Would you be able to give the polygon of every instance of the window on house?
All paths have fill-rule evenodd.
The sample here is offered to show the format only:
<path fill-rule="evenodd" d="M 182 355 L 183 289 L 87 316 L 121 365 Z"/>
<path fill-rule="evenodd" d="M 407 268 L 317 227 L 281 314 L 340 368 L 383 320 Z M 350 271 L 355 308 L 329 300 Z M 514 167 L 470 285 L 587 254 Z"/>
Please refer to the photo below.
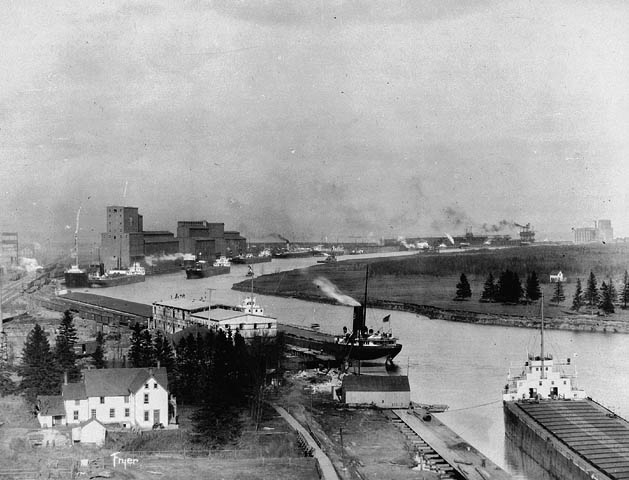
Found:
<path fill-rule="evenodd" d="M 100 404 L 104 404 L 105 402 L 105 397 L 100 397 Z"/>
<path fill-rule="evenodd" d="M 78 420 L 79 418 L 79 412 L 80 411 L 77 410 L 73 411 L 73 418 L 74 420 Z"/>
<path fill-rule="evenodd" d="M 130 415 L 130 410 L 129 408 L 125 408 L 124 412 L 124 416 L 127 417 L 131 416 Z"/>
<path fill-rule="evenodd" d="M 153 388 L 156 389 L 157 389 L 158 385 L 156 382 L 153 384 Z"/>
<path fill-rule="evenodd" d="M 542 386 L 542 381 L 541 382 L 540 380 L 539 385 Z"/>
<path fill-rule="evenodd" d="M 129 396 L 124 396 L 124 403 L 129 403 Z"/>
<path fill-rule="evenodd" d="M 109 412 L 109 416 L 110 418 L 114 418 L 115 416 L 115 409 L 113 408 L 111 408 Z"/>
<path fill-rule="evenodd" d="M 96 409 L 92 409 L 91 412 L 91 417 L 92 419 L 96 419 Z"/>
<path fill-rule="evenodd" d="M 149 384 L 147 383 L 145 383 L 145 388 L 148 389 L 149 388 Z"/>
<path fill-rule="evenodd" d="M 149 395 L 150 394 L 146 393 L 144 395 L 144 404 L 148 404 L 149 402 Z"/>
<path fill-rule="evenodd" d="M 144 421 L 147 422 L 149 421 L 149 411 L 145 411 L 144 414 Z"/>

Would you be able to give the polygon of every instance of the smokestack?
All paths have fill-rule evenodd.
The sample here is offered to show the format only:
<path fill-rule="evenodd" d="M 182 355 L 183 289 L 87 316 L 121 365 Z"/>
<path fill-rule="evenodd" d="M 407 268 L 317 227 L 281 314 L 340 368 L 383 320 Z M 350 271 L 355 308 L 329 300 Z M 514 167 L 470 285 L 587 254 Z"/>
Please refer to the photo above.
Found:
<path fill-rule="evenodd" d="M 357 306 L 354 306 L 353 319 L 353 330 L 352 335 L 355 336 L 359 334 L 363 330 L 365 326 L 364 319 L 364 307 L 361 305 Z"/>
<path fill-rule="evenodd" d="M 161 362 L 159 361 L 161 360 L 157 360 L 157 369 L 160 369 Z"/>

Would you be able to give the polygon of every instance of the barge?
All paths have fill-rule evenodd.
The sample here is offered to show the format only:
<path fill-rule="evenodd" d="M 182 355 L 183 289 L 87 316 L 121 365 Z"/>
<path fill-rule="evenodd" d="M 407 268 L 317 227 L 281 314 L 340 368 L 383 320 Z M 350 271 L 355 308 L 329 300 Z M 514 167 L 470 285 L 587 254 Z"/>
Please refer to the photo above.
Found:
<path fill-rule="evenodd" d="M 527 360 L 513 373 L 511 369 L 503 393 L 503 406 L 506 437 L 513 446 L 521 451 L 527 463 L 534 462 L 553 478 L 577 480 L 600 480 L 629 479 L 629 423 L 587 396 L 584 390 L 576 386 L 576 368 L 569 358 L 562 362 L 544 351 L 544 323 L 542 306 L 541 337 L 541 350 L 538 356 L 529 355 Z"/>

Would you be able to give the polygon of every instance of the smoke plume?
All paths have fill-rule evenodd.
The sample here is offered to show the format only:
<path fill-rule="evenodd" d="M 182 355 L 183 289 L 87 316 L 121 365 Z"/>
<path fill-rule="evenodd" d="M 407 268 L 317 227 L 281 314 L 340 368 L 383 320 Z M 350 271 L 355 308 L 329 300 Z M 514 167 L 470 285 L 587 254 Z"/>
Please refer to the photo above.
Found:
<path fill-rule="evenodd" d="M 481 228 L 482 228 L 484 232 L 490 232 L 494 233 L 506 229 L 511 229 L 515 227 L 515 222 L 506 220 L 503 219 L 496 224 L 490 225 L 484 223 Z"/>
<path fill-rule="evenodd" d="M 352 306 L 360 306 L 360 303 L 355 300 L 351 297 L 347 295 L 341 293 L 334 284 L 327 279 L 323 277 L 318 277 L 312 281 L 322 292 L 326 296 L 334 299 L 339 303 L 343 305 Z"/>
<path fill-rule="evenodd" d="M 155 264 L 164 261 L 172 261 L 181 260 L 185 254 L 182 253 L 174 253 L 176 254 L 171 254 L 155 256 L 151 255 L 145 257 L 145 263 L 149 266 L 155 266 Z"/>

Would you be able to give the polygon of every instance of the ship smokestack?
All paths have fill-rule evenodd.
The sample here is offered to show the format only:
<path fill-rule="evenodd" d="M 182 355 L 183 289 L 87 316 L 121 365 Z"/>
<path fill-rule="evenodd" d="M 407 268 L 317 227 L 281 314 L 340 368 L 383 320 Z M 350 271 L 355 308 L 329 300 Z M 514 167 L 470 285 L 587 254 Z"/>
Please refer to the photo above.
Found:
<path fill-rule="evenodd" d="M 361 305 L 357 306 L 354 306 L 353 321 L 353 336 L 357 335 L 364 330 L 365 326 L 364 315 L 364 307 Z"/>

